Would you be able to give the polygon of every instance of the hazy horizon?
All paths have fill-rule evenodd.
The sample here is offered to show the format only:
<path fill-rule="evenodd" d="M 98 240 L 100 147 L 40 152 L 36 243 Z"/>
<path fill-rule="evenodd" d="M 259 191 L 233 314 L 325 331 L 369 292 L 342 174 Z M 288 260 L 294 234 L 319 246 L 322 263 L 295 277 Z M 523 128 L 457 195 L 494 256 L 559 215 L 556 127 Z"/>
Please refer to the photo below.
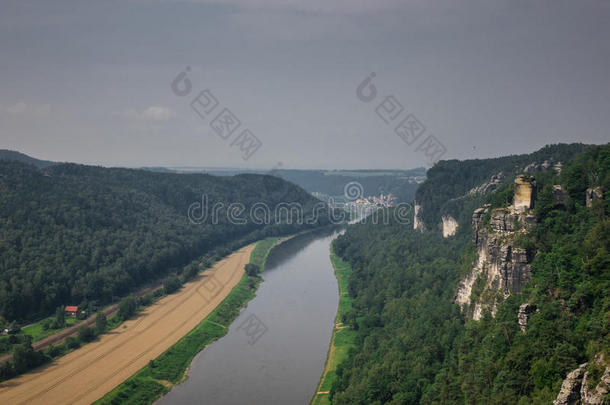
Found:
<path fill-rule="evenodd" d="M 6 1 L 0 8 L 0 72 L 5 78 L 0 89 L 0 148 L 15 150 L 42 159 L 109 166 L 203 166 L 270 169 L 281 163 L 285 168 L 360 168 L 364 169 L 429 167 L 434 160 L 425 155 L 422 141 L 431 135 L 445 148 L 441 159 L 483 158 L 531 152 L 547 144 L 563 142 L 607 143 L 610 124 L 610 23 L 610 3 L 603 1 L 462 1 L 324 1 L 166 0 L 115 1 L 87 4 L 70 0 L 53 1 Z M 217 134 L 210 124 L 226 107 L 240 123 L 234 133 Z M 396 124 L 411 114 L 425 131 L 416 141 L 397 135 Z M 190 105 L 205 88 L 218 105 L 208 116 L 199 116 Z M 238 138 L 245 129 L 263 144 L 245 161 Z M 192 83 L 186 94 L 171 84 L 182 71 Z M 370 86 L 358 86 L 374 72 L 375 101 L 365 99 Z M 380 105 L 391 95 L 391 104 Z"/>

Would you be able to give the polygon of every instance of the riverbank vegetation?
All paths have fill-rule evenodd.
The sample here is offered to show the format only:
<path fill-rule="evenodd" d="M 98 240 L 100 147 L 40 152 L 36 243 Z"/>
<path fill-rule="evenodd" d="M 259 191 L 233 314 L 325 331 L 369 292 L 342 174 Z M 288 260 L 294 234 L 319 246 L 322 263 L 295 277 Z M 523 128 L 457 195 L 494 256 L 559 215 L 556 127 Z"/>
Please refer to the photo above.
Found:
<path fill-rule="evenodd" d="M 331 245 L 331 261 L 337 279 L 339 291 L 339 303 L 332 336 L 323 373 L 315 393 L 311 402 L 312 405 L 323 405 L 330 404 L 329 395 L 336 378 L 336 374 L 337 366 L 347 358 L 349 350 L 354 346 L 354 342 L 357 334 L 353 328 L 346 324 L 350 318 L 354 313 L 352 306 L 353 298 L 348 295 L 348 280 L 352 270 L 350 265 L 335 254 Z"/>

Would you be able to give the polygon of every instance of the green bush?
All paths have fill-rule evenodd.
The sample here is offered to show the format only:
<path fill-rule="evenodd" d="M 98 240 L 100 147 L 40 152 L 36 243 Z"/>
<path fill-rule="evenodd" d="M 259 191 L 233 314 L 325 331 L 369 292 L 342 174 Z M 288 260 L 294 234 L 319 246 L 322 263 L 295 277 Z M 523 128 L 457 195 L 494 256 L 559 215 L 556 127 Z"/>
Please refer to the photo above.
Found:
<path fill-rule="evenodd" d="M 176 276 L 169 276 L 164 282 L 163 288 L 166 295 L 167 294 L 171 294 L 177 291 L 181 288 L 182 284 L 181 280 Z"/>
<path fill-rule="evenodd" d="M 259 275 L 260 271 L 260 267 L 258 265 L 251 263 L 249 263 L 245 265 L 245 271 L 248 276 L 254 277 Z"/>
<path fill-rule="evenodd" d="M 137 299 L 133 296 L 129 296 L 121 300 L 117 314 L 120 319 L 124 321 L 130 318 L 136 313 L 137 309 Z"/>

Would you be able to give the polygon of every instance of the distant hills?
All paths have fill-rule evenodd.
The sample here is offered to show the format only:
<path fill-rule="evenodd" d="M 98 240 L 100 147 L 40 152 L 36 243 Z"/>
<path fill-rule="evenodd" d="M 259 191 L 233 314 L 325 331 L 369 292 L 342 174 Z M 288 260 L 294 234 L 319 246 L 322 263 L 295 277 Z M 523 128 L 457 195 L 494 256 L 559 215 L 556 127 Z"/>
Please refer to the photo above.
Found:
<path fill-rule="evenodd" d="M 359 183 L 362 187 L 363 196 L 376 196 L 390 193 L 397 197 L 399 202 L 412 202 L 418 185 L 426 179 L 426 169 L 422 167 L 408 170 L 381 169 L 369 170 L 336 170 L 286 169 L 258 170 L 223 168 L 170 167 L 172 168 L 149 167 L 143 169 L 159 172 L 171 171 L 181 173 L 205 173 L 220 176 L 230 176 L 244 173 L 267 174 L 279 177 L 298 185 L 313 194 L 334 197 L 343 197 L 346 185 L 353 182 Z"/>
<path fill-rule="evenodd" d="M 33 165 L 39 168 L 43 168 L 58 164 L 57 162 L 42 160 L 34 158 L 22 153 L 15 151 L 3 149 L 0 149 L 0 161 L 16 161 L 25 163 Z"/>
<path fill-rule="evenodd" d="M 166 167 L 156 166 L 137 168 L 152 172 L 186 174 L 204 173 L 216 176 L 233 176 L 239 174 L 255 174 L 276 176 L 293 183 L 301 187 L 310 193 L 318 193 L 325 196 L 343 196 L 345 186 L 351 182 L 357 182 L 361 185 L 364 196 L 376 196 L 390 193 L 396 196 L 399 202 L 411 202 L 415 195 L 418 185 L 426 179 L 426 169 L 422 167 L 406 170 L 387 169 L 383 170 L 321 170 L 279 169 L 266 170 L 227 168 L 195 167 Z M 33 165 L 39 168 L 44 168 L 60 163 L 37 159 L 16 151 L 6 150 L 0 150 L 0 160 L 21 162 Z"/>

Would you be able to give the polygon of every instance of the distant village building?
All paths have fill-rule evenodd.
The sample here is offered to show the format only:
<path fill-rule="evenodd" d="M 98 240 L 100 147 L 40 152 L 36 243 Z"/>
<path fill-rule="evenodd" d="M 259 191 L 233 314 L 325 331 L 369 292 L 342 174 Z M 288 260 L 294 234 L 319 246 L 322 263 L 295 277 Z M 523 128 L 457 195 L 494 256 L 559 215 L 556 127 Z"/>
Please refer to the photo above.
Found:
<path fill-rule="evenodd" d="M 66 306 L 65 309 L 65 313 L 70 316 L 75 317 L 77 316 L 78 310 L 78 306 Z"/>

